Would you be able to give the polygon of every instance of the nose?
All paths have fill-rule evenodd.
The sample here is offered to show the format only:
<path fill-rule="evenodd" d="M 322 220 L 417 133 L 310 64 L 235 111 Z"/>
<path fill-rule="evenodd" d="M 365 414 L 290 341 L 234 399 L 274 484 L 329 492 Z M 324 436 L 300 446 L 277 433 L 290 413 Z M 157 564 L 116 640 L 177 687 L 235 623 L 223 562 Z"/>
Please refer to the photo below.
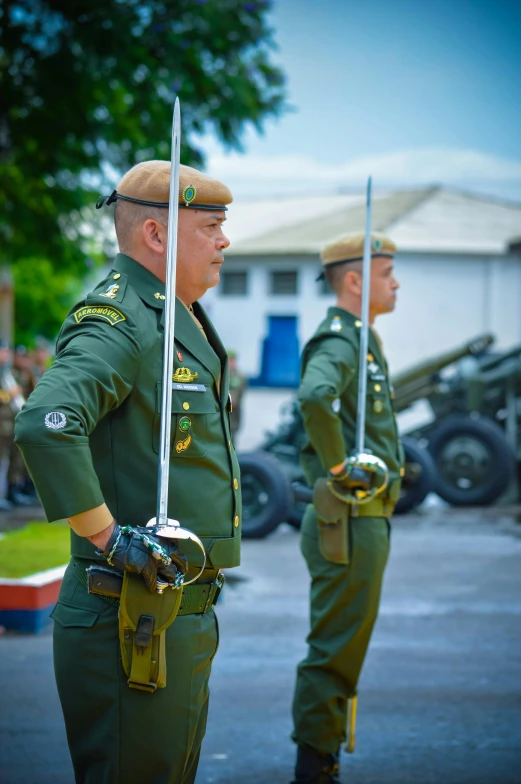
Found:
<path fill-rule="evenodd" d="M 400 288 L 400 285 L 396 278 L 393 276 L 392 286 L 393 290 L 396 290 Z"/>
<path fill-rule="evenodd" d="M 230 246 L 230 241 L 226 236 L 222 230 L 221 229 L 220 236 L 217 242 L 217 246 L 219 250 L 223 250 Z"/>

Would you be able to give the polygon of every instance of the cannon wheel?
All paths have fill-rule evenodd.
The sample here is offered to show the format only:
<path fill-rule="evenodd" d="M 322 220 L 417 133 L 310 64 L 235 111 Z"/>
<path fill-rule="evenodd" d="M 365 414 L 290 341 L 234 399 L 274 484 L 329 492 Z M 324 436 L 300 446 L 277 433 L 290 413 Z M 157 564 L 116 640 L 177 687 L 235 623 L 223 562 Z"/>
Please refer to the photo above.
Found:
<path fill-rule="evenodd" d="M 402 481 L 401 494 L 395 509 L 395 514 L 405 514 L 421 504 L 428 494 L 434 490 L 436 479 L 436 467 L 434 461 L 429 452 L 410 437 L 404 436 L 402 440 L 405 456 L 405 473 Z"/>
<path fill-rule="evenodd" d="M 289 481 L 276 458 L 262 450 L 256 452 L 239 454 L 238 458 L 241 471 L 242 511 L 242 535 L 246 538 L 261 538 L 272 532 L 281 522 L 286 520 L 289 514 L 292 496 Z"/>
<path fill-rule="evenodd" d="M 516 465 L 515 458 L 500 427 L 490 419 L 454 416 L 443 420 L 430 436 L 429 450 L 436 464 L 437 474 L 435 490 L 444 500 L 455 506 L 468 505 L 488 505 L 494 503 L 507 488 L 514 474 Z"/>

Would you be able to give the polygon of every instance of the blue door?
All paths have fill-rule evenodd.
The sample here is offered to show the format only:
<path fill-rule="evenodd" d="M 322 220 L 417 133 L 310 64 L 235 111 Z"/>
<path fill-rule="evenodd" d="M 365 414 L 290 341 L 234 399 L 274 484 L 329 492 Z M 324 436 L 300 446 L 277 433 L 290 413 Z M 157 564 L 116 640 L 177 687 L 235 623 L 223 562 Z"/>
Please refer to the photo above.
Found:
<path fill-rule="evenodd" d="M 297 316 L 268 316 L 268 333 L 263 342 L 261 373 L 257 379 L 253 379 L 251 383 L 256 386 L 295 387 L 299 385 L 299 346 L 297 334 Z"/>

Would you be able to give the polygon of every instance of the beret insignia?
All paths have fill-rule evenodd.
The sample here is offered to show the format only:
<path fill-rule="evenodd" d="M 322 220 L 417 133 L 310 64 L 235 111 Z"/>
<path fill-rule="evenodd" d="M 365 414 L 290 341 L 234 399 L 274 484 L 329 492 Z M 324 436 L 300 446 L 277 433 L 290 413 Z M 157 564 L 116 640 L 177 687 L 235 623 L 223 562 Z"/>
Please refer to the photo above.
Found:
<path fill-rule="evenodd" d="M 195 200 L 197 193 L 196 188 L 192 185 L 187 185 L 182 192 L 182 197 L 187 207 Z"/>
<path fill-rule="evenodd" d="M 372 243 L 372 247 L 373 251 L 377 252 L 377 251 L 381 250 L 382 246 L 382 241 L 378 238 L 373 238 Z"/>

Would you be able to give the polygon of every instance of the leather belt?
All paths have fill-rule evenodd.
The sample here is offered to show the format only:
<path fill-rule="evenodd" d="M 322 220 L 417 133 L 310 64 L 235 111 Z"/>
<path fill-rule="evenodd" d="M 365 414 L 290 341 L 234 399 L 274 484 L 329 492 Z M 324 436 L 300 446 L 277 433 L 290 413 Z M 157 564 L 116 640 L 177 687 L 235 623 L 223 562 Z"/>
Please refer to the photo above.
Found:
<path fill-rule="evenodd" d="M 107 603 L 118 609 L 123 577 L 121 573 L 100 565 L 92 564 L 86 568 L 79 560 L 74 562 L 75 573 L 79 581 L 89 592 L 94 594 Z M 223 587 L 225 579 L 223 574 L 219 572 L 210 582 L 197 582 L 182 588 L 183 593 L 178 615 L 203 614 L 207 612 L 216 604 Z"/>
<path fill-rule="evenodd" d="M 351 505 L 350 517 L 383 517 L 387 518 L 392 516 L 394 510 L 395 504 L 394 502 L 388 499 L 373 498 L 375 499 L 363 504 Z"/>

